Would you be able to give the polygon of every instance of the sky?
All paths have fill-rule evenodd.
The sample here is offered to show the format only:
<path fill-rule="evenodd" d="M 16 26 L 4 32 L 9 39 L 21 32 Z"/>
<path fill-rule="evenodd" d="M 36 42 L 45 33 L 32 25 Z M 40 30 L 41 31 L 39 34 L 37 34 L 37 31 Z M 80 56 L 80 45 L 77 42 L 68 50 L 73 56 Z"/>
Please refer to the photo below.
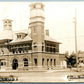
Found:
<path fill-rule="evenodd" d="M 75 25 L 74 21 L 76 20 L 74 20 L 75 14 L 75 8 L 76 10 L 77 26 L 77 50 L 79 50 L 84 51 L 84 10 L 83 12 L 84 8 L 84 2 L 81 1 L 77 2 L 65 2 L 67 1 L 61 2 L 62 1 L 58 2 L 59 1 L 55 2 L 57 1 L 53 2 L 41 2 L 45 5 L 44 9 L 45 21 L 45 29 L 49 29 L 50 33 L 49 31 L 51 37 L 57 40 L 57 41 L 63 43 L 61 44 L 60 45 L 60 53 L 65 53 L 67 51 L 70 53 L 74 51 L 75 53 Z M 29 4 L 31 4 L 31 2 L 0 2 L 0 32 L 3 31 L 3 22 L 2 20 L 7 17 L 8 18 L 13 20 L 12 25 L 13 32 L 14 31 L 26 29 L 28 29 L 29 24 L 30 12 Z"/>

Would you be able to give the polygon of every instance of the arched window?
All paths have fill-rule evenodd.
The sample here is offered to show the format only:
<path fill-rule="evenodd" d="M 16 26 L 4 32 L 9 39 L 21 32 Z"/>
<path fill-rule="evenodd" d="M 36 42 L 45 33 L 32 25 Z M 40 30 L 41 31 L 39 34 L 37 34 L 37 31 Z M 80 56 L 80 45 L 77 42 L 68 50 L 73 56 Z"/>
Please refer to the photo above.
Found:
<path fill-rule="evenodd" d="M 52 52 L 52 45 L 50 45 L 50 52 Z"/>
<path fill-rule="evenodd" d="M 47 59 L 47 66 L 49 66 L 49 59 Z"/>
<path fill-rule="evenodd" d="M 12 64 L 12 69 L 16 70 L 18 67 L 18 61 L 15 57 L 15 59 L 13 59 Z"/>
<path fill-rule="evenodd" d="M 35 57 L 34 62 L 35 66 L 37 66 L 37 59 Z"/>
<path fill-rule="evenodd" d="M 52 66 L 52 58 L 50 61 L 50 65 Z"/>
<path fill-rule="evenodd" d="M 54 59 L 54 66 L 56 66 L 56 59 Z"/>
<path fill-rule="evenodd" d="M 20 54 L 22 49 L 20 47 L 18 50 Z"/>
<path fill-rule="evenodd" d="M 24 58 L 23 60 L 24 62 L 24 66 L 28 66 L 28 59 Z"/>
<path fill-rule="evenodd" d="M 15 54 L 15 49 L 12 50 L 13 54 Z"/>
<path fill-rule="evenodd" d="M 53 48 L 55 54 L 56 50 L 54 47 L 54 50 Z"/>
<path fill-rule="evenodd" d="M 44 66 L 44 57 L 42 60 L 42 66 Z"/>

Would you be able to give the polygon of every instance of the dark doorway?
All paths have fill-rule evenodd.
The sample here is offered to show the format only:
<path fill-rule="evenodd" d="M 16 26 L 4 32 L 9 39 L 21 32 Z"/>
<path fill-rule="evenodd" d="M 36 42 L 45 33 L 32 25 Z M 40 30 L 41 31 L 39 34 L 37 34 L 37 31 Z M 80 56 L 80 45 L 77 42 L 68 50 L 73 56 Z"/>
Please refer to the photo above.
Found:
<path fill-rule="evenodd" d="M 18 60 L 17 59 L 13 59 L 12 64 L 12 69 L 15 70 L 18 68 Z"/>

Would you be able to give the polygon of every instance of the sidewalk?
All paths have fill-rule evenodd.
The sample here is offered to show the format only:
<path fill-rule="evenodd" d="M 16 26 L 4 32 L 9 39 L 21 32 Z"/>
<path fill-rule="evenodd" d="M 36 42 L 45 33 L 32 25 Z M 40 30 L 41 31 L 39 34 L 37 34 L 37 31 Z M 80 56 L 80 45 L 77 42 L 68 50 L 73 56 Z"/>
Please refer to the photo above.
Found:
<path fill-rule="evenodd" d="M 75 68 L 70 68 L 72 69 L 68 68 L 66 69 L 61 69 L 51 70 L 53 69 L 47 70 L 26 70 L 22 71 L 16 70 L 0 70 L 0 73 L 21 73 L 34 72 L 77 72 L 77 69 Z M 79 69 L 79 72 L 83 72 L 84 70 L 84 69 Z"/>

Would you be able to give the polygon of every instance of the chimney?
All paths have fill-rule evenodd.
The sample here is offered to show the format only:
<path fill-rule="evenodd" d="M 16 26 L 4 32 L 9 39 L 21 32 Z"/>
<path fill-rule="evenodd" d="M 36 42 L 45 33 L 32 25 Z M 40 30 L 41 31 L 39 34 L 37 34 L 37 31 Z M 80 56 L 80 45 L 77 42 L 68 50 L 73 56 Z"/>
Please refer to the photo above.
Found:
<path fill-rule="evenodd" d="M 49 36 L 49 30 L 47 28 L 46 33 L 46 35 Z"/>

